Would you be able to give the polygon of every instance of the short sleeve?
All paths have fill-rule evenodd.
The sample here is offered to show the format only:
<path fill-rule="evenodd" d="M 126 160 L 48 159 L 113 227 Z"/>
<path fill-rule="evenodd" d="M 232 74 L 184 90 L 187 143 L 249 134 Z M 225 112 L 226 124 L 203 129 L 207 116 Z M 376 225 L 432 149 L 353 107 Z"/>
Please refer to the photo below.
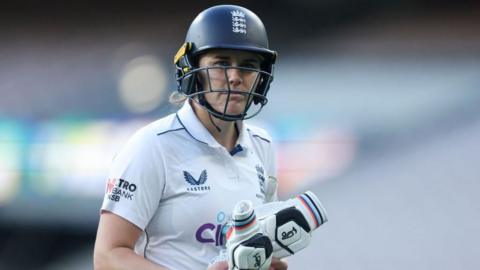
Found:
<path fill-rule="evenodd" d="M 125 146 L 115 157 L 110 168 L 104 199 L 101 209 L 111 212 L 124 218 L 143 230 L 147 225 L 155 213 L 161 198 L 165 183 L 165 178 L 163 172 L 163 163 L 162 158 L 154 137 L 144 130 L 140 130 L 131 138 Z"/>

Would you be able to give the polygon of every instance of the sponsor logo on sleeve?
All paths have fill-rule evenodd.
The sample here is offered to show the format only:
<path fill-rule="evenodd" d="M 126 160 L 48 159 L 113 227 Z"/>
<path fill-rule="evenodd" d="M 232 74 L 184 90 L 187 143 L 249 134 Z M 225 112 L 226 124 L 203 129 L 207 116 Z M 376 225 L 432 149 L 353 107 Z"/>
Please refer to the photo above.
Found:
<path fill-rule="evenodd" d="M 119 202 L 121 199 L 126 200 L 133 200 L 137 187 L 136 185 L 127 181 L 123 179 L 117 179 L 113 178 L 108 180 L 107 185 L 107 189 L 108 199 L 115 202 Z"/>

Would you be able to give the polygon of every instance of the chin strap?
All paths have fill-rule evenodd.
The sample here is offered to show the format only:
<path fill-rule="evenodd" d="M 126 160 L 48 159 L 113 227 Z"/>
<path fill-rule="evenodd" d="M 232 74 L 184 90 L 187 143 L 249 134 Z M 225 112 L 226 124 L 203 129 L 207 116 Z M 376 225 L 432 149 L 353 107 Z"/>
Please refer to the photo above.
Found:
<path fill-rule="evenodd" d="M 212 115 L 209 111 L 208 113 L 210 121 L 214 127 L 215 127 L 217 131 L 221 133 L 222 131 L 220 127 L 213 121 Z"/>
<path fill-rule="evenodd" d="M 206 108 L 207 108 L 207 110 L 210 121 L 214 127 L 215 127 L 218 132 L 220 132 L 222 131 L 220 127 L 215 123 L 210 112 L 210 107 L 214 111 L 216 112 L 213 108 L 206 100 L 203 93 L 198 95 L 199 103 L 199 104 Z"/>

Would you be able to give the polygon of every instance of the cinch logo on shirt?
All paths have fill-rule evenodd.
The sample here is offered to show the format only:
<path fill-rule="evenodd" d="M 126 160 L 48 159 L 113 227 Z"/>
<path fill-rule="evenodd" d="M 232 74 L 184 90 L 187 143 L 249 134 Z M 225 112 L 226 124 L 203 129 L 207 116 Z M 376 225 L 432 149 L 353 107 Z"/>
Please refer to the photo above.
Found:
<path fill-rule="evenodd" d="M 196 240 L 201 243 L 206 244 L 212 243 L 216 246 L 222 246 L 226 243 L 224 243 L 226 233 L 225 229 L 228 228 L 225 223 L 226 217 L 224 212 L 219 212 L 217 215 L 217 224 L 211 223 L 207 223 L 200 225 L 195 234 Z"/>
<path fill-rule="evenodd" d="M 207 171 L 203 169 L 197 181 L 189 172 L 183 170 L 184 177 L 186 181 L 186 182 L 191 185 L 187 187 L 187 191 L 206 191 L 211 189 L 210 186 L 204 184 L 207 180 Z"/>
<path fill-rule="evenodd" d="M 137 187 L 136 185 L 127 181 L 123 179 L 118 179 L 118 183 L 117 184 L 117 179 L 113 178 L 108 180 L 107 185 L 107 189 L 108 199 L 115 202 L 119 202 L 121 198 L 127 199 L 128 200 L 132 200 Z"/>

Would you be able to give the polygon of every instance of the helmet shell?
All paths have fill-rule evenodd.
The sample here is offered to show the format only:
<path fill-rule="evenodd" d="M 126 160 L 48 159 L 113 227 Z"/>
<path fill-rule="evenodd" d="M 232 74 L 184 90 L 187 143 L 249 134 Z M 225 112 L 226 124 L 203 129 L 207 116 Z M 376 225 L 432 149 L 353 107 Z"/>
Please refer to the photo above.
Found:
<path fill-rule="evenodd" d="M 191 53 L 191 57 L 195 58 L 200 54 L 210 49 L 224 49 L 245 50 L 261 54 L 264 58 L 266 63 L 273 64 L 275 60 L 276 53 L 269 49 L 269 44 L 267 34 L 264 25 L 258 16 L 251 11 L 243 7 L 234 5 L 218 5 L 205 10 L 198 15 L 191 24 L 187 33 L 185 42 L 192 43 Z"/>

